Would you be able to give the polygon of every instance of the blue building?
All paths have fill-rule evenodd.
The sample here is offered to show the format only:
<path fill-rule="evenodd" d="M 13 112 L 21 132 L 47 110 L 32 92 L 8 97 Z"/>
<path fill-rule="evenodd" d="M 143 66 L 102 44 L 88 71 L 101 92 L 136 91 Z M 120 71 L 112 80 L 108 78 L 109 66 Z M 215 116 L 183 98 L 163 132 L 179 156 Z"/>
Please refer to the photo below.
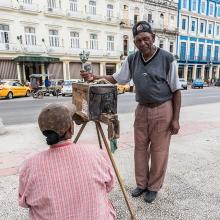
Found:
<path fill-rule="evenodd" d="M 199 78 L 206 80 L 214 80 L 220 77 L 219 73 L 220 69 L 220 0 L 179 0 L 178 7 L 178 25 L 179 35 L 177 38 L 177 45 L 178 69 L 179 77 L 184 78 L 188 81 L 191 81 L 192 79 Z"/>

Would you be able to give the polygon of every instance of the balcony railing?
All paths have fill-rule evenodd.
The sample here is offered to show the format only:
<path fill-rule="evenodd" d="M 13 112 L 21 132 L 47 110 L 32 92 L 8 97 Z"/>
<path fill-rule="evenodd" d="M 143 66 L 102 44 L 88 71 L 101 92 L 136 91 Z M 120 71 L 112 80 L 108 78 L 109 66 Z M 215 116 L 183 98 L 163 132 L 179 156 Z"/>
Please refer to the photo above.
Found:
<path fill-rule="evenodd" d="M 49 15 L 54 15 L 63 16 L 65 14 L 61 8 L 51 8 L 46 6 L 44 9 L 45 13 Z"/>
<path fill-rule="evenodd" d="M 12 1 L 8 0 L 1 0 L 0 3 L 0 7 L 11 8 L 13 7 L 13 5 Z"/>
<path fill-rule="evenodd" d="M 131 27 L 135 24 L 134 20 L 125 19 L 121 19 L 120 25 L 122 26 L 120 27 L 126 27 L 130 28 Z"/>
<path fill-rule="evenodd" d="M 48 47 L 47 52 L 50 54 L 62 54 L 66 53 L 66 51 L 64 47 Z"/>
<path fill-rule="evenodd" d="M 194 62 L 201 63 L 220 63 L 220 58 L 216 57 L 204 56 L 180 56 L 179 61 L 182 62 L 187 62 L 191 63 L 189 62 L 196 63 Z"/>
<path fill-rule="evenodd" d="M 108 22 L 109 24 L 113 23 L 117 23 L 118 25 L 119 21 L 119 18 L 117 17 L 104 17 L 104 21 Z"/>
<path fill-rule="evenodd" d="M 119 58 L 121 54 L 121 51 L 111 51 L 103 50 L 99 49 L 101 50 L 96 50 L 81 48 L 70 48 L 69 50 L 68 48 L 68 53 L 72 55 L 77 56 L 84 50 L 90 53 L 90 56 L 100 56 L 109 58 L 112 57 L 117 57 Z"/>
<path fill-rule="evenodd" d="M 41 45 L 25 45 L 24 47 L 23 45 L 23 50 L 24 52 L 37 53 L 42 53 L 46 51 L 45 47 L 44 47 Z"/>
<path fill-rule="evenodd" d="M 86 12 L 85 17 L 87 20 L 98 21 L 103 21 L 103 16 L 98 14 L 95 14 L 87 13 Z"/>
<path fill-rule="evenodd" d="M 84 16 L 82 11 L 75 11 L 67 10 L 66 12 L 66 16 L 76 18 L 81 19 L 85 18 L 85 14 Z"/>
<path fill-rule="evenodd" d="M 19 9 L 22 10 L 27 11 L 38 12 L 39 10 L 39 5 L 35 4 L 27 4 L 22 1 L 19 1 Z"/>
<path fill-rule="evenodd" d="M 0 51 L 4 51 L 5 52 L 9 51 L 10 52 L 14 52 L 19 51 L 19 47 L 15 44 L 7 43 L 0 43 Z"/>

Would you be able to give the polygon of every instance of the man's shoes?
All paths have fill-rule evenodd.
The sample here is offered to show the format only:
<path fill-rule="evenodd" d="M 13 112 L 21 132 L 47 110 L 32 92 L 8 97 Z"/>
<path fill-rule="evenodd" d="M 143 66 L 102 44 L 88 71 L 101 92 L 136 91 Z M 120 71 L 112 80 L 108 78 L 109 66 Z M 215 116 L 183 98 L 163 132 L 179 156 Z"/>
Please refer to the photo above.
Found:
<path fill-rule="evenodd" d="M 150 191 L 148 190 L 145 195 L 144 198 L 144 199 L 147 203 L 151 203 L 156 199 L 157 193 L 156 191 Z"/>
<path fill-rule="evenodd" d="M 146 190 L 147 192 L 147 188 L 143 189 L 142 189 L 138 187 L 136 187 L 133 191 L 132 189 L 132 194 L 131 192 L 132 197 L 138 197 L 142 195 Z"/>

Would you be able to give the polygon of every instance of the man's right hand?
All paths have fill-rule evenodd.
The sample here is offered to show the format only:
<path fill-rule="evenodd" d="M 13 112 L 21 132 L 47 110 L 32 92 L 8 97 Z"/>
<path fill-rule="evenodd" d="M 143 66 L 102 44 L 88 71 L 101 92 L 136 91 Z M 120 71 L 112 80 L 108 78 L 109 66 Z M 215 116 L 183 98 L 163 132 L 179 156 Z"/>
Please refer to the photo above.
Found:
<path fill-rule="evenodd" d="M 80 74 L 85 81 L 93 81 L 94 79 L 94 75 L 91 73 L 84 70 L 80 70 Z"/>

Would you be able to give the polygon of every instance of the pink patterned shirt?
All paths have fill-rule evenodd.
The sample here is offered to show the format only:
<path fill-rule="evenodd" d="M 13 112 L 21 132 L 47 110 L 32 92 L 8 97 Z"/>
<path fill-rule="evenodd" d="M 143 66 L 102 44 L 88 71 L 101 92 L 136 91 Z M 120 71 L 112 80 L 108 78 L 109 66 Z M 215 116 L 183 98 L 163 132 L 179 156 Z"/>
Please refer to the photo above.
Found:
<path fill-rule="evenodd" d="M 66 141 L 60 142 L 51 148 L 36 155 L 26 161 L 21 168 L 19 178 L 19 205 L 23 207 L 29 208 L 29 215 L 30 219 L 55 219 L 60 220 L 64 219 L 83 220 L 109 220 L 116 219 L 115 211 L 109 199 L 107 194 L 112 190 L 114 181 L 114 174 L 112 166 L 108 157 L 105 152 L 94 147 L 88 146 L 81 146 L 77 144 L 73 144 L 70 139 Z"/>

